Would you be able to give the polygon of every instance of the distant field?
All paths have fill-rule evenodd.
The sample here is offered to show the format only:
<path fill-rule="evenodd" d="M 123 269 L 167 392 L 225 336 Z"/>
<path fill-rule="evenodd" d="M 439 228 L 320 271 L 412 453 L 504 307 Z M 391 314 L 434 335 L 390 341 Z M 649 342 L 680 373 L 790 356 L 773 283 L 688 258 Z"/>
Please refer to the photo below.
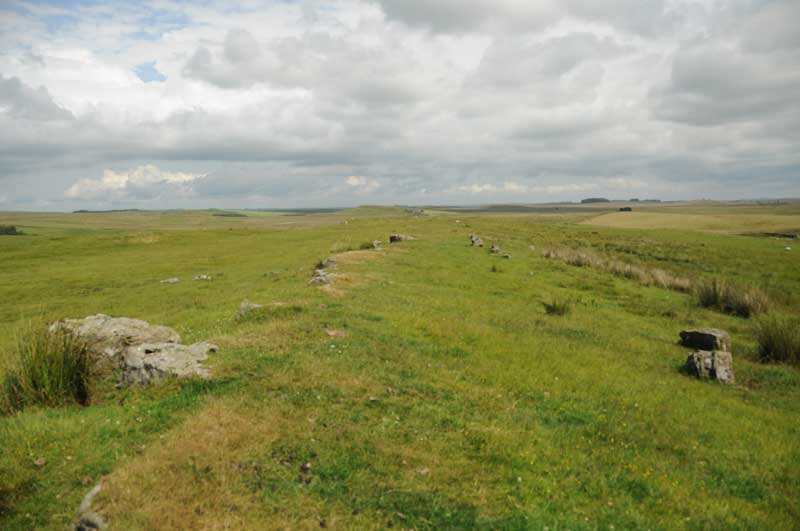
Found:
<path fill-rule="evenodd" d="M 759 232 L 782 231 L 800 232 L 800 215 L 784 214 L 753 214 L 747 213 L 737 214 L 733 213 L 727 214 L 708 213 L 700 214 L 690 214 L 671 212 L 616 212 L 603 214 L 584 221 L 585 224 L 618 228 L 695 230 L 718 232 Z"/>
<path fill-rule="evenodd" d="M 116 388 L 112 382 L 99 383 L 89 407 L 33 408 L 0 420 L 0 529 L 65 529 L 91 484 L 105 482 L 96 506 L 116 529 L 441 529 L 797 529 L 800 525 L 800 372 L 793 366 L 757 363 L 752 320 L 697 307 L 690 294 L 651 287 L 595 269 L 542 258 L 542 250 L 559 246 L 590 250 L 619 260 L 693 279 L 716 277 L 764 289 L 777 311 L 800 317 L 800 248 L 788 253 L 776 240 L 727 234 L 798 227 L 798 214 L 751 206 L 684 205 L 600 216 L 582 225 L 592 210 L 562 214 L 437 212 L 428 216 L 410 216 L 401 208 L 374 207 L 303 215 L 243 212 L 248 217 L 218 217 L 212 211 L 69 214 L 0 213 L 0 223 L 20 226 L 25 236 L 0 236 L 0 378 L 12 362 L 13 335 L 26 320 L 85 316 L 100 312 L 173 326 L 187 342 L 209 340 L 221 346 L 209 364 L 215 376 L 209 381 L 173 381 L 157 387 Z M 681 372 L 688 351 L 676 344 L 681 328 L 715 325 L 732 333 L 736 386 L 698 381 Z M 260 320 L 236 322 L 237 307 L 244 298 L 258 303 L 283 302 L 292 310 L 267 313 Z M 307 285 L 316 262 L 332 254 L 339 259 L 333 288 L 319 289 Z M 372 251 L 359 248 L 395 232 L 418 238 Z M 509 252 L 510 260 L 468 245 L 471 232 Z M 548 315 L 544 306 L 556 302 L 571 309 L 563 315 Z M 197 274 L 210 274 L 211 282 L 190 281 Z M 160 284 L 168 277 L 181 277 L 177 285 Z"/>

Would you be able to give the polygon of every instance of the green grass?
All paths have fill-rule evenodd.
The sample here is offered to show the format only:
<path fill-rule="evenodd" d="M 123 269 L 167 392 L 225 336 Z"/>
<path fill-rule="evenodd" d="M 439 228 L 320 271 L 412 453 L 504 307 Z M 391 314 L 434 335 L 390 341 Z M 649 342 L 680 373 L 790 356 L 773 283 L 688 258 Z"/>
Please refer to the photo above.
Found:
<path fill-rule="evenodd" d="M 549 315 L 567 315 L 572 309 L 572 302 L 569 300 L 556 298 L 548 302 L 544 302 L 543 304 L 545 311 Z"/>
<path fill-rule="evenodd" d="M 696 306 L 693 296 L 604 271 L 542 258 L 540 249 L 561 246 L 593 250 L 607 258 L 692 278 L 715 276 L 765 289 L 778 313 L 798 317 L 800 288 L 796 258 L 769 239 L 684 231 L 620 229 L 574 224 L 569 216 L 434 215 L 414 218 L 393 210 L 368 209 L 330 214 L 215 218 L 209 213 L 89 214 L 85 226 L 71 215 L 16 214 L 0 221 L 24 226 L 28 235 L 0 240 L 0 298 L 14 303 L 0 306 L 0 346 L 13 345 L 13 331 L 29 316 L 80 317 L 98 312 L 135 317 L 177 328 L 185 342 L 209 340 L 221 346 L 209 361 L 215 377 L 209 382 L 170 382 L 160 387 L 119 389 L 101 383 L 89 406 L 32 407 L 0 420 L 0 526 L 4 529 L 64 529 L 91 483 L 106 478 L 98 503 L 116 529 L 243 528 L 345 528 L 484 529 L 695 529 L 716 528 L 791 529 L 800 521 L 795 501 L 800 494 L 800 369 L 789 364 L 761 364 L 753 322 Z M 694 380 L 680 372 L 687 352 L 676 344 L 681 328 L 716 326 L 731 332 L 738 386 L 727 387 Z M 376 250 L 338 256 L 334 291 L 307 285 L 317 259 L 393 233 L 411 234 L 419 239 Z M 514 257 L 493 273 L 497 258 L 468 245 L 471 231 L 502 245 Z M 285 302 L 237 322 L 236 311 L 244 298 L 259 304 Z M 572 300 L 570 313 L 549 317 L 544 304 Z M 212 283 L 187 280 L 200 272 L 212 275 Z M 181 276 L 180 284 L 160 285 L 159 279 Z"/>
<path fill-rule="evenodd" d="M 716 278 L 705 279 L 695 282 L 694 289 L 697 300 L 700 306 L 708 308 L 714 308 L 720 311 L 744 317 L 749 317 L 767 312 L 769 307 L 769 299 L 761 290 L 747 286 L 736 285 L 724 279 Z"/>
<path fill-rule="evenodd" d="M 51 406 L 59 406 L 70 403 L 88 404 L 90 397 L 90 382 L 92 363 L 86 343 L 73 335 L 63 332 L 50 333 L 42 323 L 28 323 L 16 336 L 16 347 L 11 355 L 13 365 L 0 382 L 0 412 L 11 413 L 32 405 Z"/>
<path fill-rule="evenodd" d="M 758 343 L 758 353 L 762 361 L 769 362 L 779 362 L 800 365 L 800 320 L 795 317 L 773 314 L 758 320 L 755 327 L 755 336 Z"/>

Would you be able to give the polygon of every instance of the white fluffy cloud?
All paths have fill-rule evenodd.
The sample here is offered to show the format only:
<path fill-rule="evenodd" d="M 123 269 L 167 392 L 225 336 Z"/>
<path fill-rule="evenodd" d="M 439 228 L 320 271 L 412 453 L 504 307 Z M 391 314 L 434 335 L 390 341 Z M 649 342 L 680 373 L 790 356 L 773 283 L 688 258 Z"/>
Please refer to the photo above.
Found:
<path fill-rule="evenodd" d="M 380 183 L 377 180 L 361 176 L 347 176 L 344 182 L 349 186 L 363 193 L 368 193 L 376 190 L 380 187 Z"/>
<path fill-rule="evenodd" d="M 33 208 L 45 201 L 62 208 L 122 205 L 146 198 L 149 207 L 335 205 L 360 203 L 441 203 L 578 199 L 584 194 L 627 194 L 672 198 L 716 196 L 722 198 L 796 195 L 800 173 L 800 100 L 794 95 L 800 83 L 800 39 L 793 23 L 800 15 L 797 1 L 777 0 L 767 3 L 732 0 L 497 0 L 321 0 L 182 3 L 147 0 L 133 4 L 74 1 L 70 8 L 46 0 L 0 4 L 0 39 L 0 178 L 9 208 Z M 141 77 L 141 65 L 157 65 L 161 82 L 146 83 Z M 174 168 L 192 178 L 175 180 Z"/>
<path fill-rule="evenodd" d="M 111 169 L 104 169 L 102 177 L 96 179 L 88 178 L 83 178 L 77 181 L 65 191 L 65 196 L 73 199 L 109 201 L 123 199 L 127 200 L 134 199 L 138 200 L 158 198 L 164 195 L 172 196 L 192 194 L 191 182 L 205 176 L 196 174 L 163 171 L 155 165 L 144 165 L 125 171 L 118 172 Z"/>

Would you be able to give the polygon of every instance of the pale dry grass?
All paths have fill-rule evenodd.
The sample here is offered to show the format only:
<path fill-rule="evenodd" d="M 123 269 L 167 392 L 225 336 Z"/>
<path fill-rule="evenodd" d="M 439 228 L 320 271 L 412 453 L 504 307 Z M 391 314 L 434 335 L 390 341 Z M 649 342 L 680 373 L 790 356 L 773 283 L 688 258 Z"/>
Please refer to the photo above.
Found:
<path fill-rule="evenodd" d="M 126 242 L 136 244 L 151 244 L 159 242 L 161 240 L 161 236 L 156 233 L 139 233 L 126 237 Z"/>
<path fill-rule="evenodd" d="M 589 251 L 581 251 L 569 248 L 546 249 L 542 254 L 545 258 L 558 260 L 577 267 L 589 267 L 609 272 L 620 277 L 634 280 L 646 286 L 655 286 L 681 292 L 689 292 L 692 288 L 692 282 L 688 279 L 657 268 L 648 268 L 616 260 L 607 259 Z"/>
<path fill-rule="evenodd" d="M 793 230 L 800 225 L 800 216 L 794 215 L 765 213 L 757 214 L 738 213 L 734 214 L 721 214 L 699 213 L 695 214 L 663 212 L 635 212 L 617 212 L 604 214 L 582 222 L 582 224 L 619 228 L 691 230 L 725 233 Z"/>

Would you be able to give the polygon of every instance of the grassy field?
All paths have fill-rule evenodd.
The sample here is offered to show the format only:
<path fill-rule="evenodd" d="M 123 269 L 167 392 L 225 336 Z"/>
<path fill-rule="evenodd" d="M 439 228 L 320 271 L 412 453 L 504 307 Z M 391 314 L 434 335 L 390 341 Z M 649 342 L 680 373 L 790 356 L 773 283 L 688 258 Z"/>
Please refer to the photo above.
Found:
<path fill-rule="evenodd" d="M 633 205 L 634 212 L 612 212 L 588 217 L 583 223 L 593 225 L 617 228 L 690 230 L 728 233 L 791 232 L 795 233 L 800 232 L 800 201 L 772 204 L 745 203 L 741 204 L 699 201 L 683 203 Z"/>
<path fill-rule="evenodd" d="M 591 211 L 541 215 L 437 212 L 420 218 L 392 208 L 366 208 L 306 215 L 245 212 L 246 217 L 219 217 L 210 212 L 75 214 L 0 214 L 0 224 L 16 224 L 26 235 L 0 238 L 0 373 L 11 369 L 14 334 L 29 318 L 43 321 L 101 313 L 139 318 L 176 328 L 187 342 L 209 340 L 221 346 L 208 362 L 215 376 L 209 381 L 172 381 L 159 386 L 121 388 L 99 381 L 88 407 L 32 408 L 0 419 L 0 529 L 65 529 L 85 494 L 100 479 L 104 485 L 95 505 L 115 529 L 671 529 L 797 529 L 800 525 L 800 372 L 793 366 L 757 363 L 752 320 L 698 308 L 691 295 L 650 287 L 597 270 L 575 267 L 542 257 L 542 250 L 556 246 L 584 249 L 692 278 L 721 277 L 764 289 L 779 312 L 800 316 L 800 248 L 785 252 L 786 241 L 735 234 L 799 226 L 797 211 L 781 206 L 753 212 L 750 206 L 726 205 L 724 215 L 735 218 L 725 232 L 714 232 L 720 215 L 690 206 L 670 212 L 626 213 L 626 223 L 611 222 L 618 214 L 601 215 L 593 226 L 585 223 Z M 731 332 L 737 385 L 729 386 L 695 380 L 681 371 L 688 351 L 676 344 L 681 328 L 713 325 Z M 316 261 L 333 254 L 338 254 L 337 280 L 329 289 L 307 285 Z M 254 320 L 236 322 L 236 310 L 241 300 L 287 303 Z M 470 232 L 499 245 L 513 256 L 510 261 L 468 245 Z M 398 231 L 418 239 L 368 251 L 358 246 Z M 566 305 L 565 315 L 548 315 L 545 304 Z M 212 282 L 191 282 L 196 274 L 212 275 Z M 179 285 L 159 284 L 167 277 L 181 277 Z"/>

